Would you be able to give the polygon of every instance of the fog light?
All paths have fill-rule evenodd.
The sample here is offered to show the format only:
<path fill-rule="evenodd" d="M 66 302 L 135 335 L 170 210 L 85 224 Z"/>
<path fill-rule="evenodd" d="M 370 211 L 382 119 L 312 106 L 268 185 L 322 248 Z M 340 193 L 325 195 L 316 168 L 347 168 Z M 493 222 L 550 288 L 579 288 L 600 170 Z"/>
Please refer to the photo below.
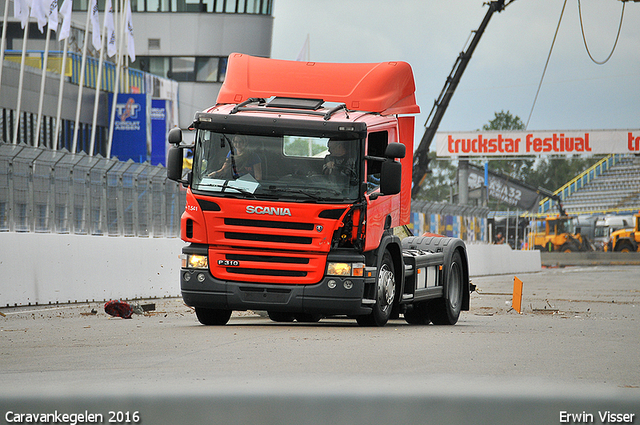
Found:
<path fill-rule="evenodd" d="M 186 273 L 183 274 L 183 277 L 184 281 L 190 281 L 191 277 L 191 273 L 186 272 Z"/>
<path fill-rule="evenodd" d="M 337 282 L 336 281 L 332 279 L 333 280 L 329 280 L 327 284 L 329 288 L 329 289 L 333 289 L 337 286 Z"/>
<path fill-rule="evenodd" d="M 203 273 L 199 273 L 197 276 L 198 283 L 199 282 L 201 283 L 204 282 L 206 277 L 205 276 Z"/>
<path fill-rule="evenodd" d="M 345 280 L 347 281 L 344 281 L 343 285 L 346 290 L 349 290 L 353 288 L 353 282 L 349 280 Z"/>

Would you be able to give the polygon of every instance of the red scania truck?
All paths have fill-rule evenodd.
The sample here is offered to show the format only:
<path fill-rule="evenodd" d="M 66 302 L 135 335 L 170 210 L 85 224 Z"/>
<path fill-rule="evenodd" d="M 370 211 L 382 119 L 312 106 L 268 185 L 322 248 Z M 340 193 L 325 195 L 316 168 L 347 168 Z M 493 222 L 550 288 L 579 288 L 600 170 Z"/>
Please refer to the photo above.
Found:
<path fill-rule="evenodd" d="M 348 316 L 364 326 L 384 326 L 390 318 L 404 317 L 411 324 L 456 324 L 461 310 L 469 310 L 470 288 L 466 247 L 461 239 L 435 236 L 400 237 L 410 217 L 414 129 L 414 114 L 418 113 L 412 69 L 406 62 L 363 64 L 299 62 L 259 58 L 237 53 L 230 55 L 225 80 L 214 106 L 196 114 L 191 129 L 196 131 L 194 143 L 184 143 L 180 128 L 169 132 L 168 178 L 187 186 L 186 207 L 181 220 L 181 238 L 188 243 L 182 250 L 181 291 L 185 304 L 194 307 L 198 320 L 205 325 L 226 325 L 233 310 L 266 311 L 272 320 L 312 322 L 334 315 Z M 192 169 L 186 174 L 182 170 L 184 148 L 193 151 Z"/>

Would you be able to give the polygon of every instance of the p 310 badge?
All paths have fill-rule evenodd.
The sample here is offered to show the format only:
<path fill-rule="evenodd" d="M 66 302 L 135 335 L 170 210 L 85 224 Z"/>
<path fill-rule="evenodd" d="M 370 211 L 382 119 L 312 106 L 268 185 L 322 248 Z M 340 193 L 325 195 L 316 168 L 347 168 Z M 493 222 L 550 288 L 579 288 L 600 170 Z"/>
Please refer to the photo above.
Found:
<path fill-rule="evenodd" d="M 227 267 L 230 266 L 238 266 L 240 265 L 239 261 L 235 260 L 218 260 L 217 263 L 218 265 Z"/>

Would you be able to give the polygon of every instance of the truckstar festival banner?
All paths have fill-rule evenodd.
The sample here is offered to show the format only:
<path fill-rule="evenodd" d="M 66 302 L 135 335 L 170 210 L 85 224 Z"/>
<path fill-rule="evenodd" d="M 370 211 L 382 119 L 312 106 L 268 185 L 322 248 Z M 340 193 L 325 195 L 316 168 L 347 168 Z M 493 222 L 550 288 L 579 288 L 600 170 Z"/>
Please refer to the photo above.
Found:
<path fill-rule="evenodd" d="M 447 133 L 439 131 L 436 135 L 436 148 L 438 157 L 477 156 L 481 157 L 492 156 L 523 156 L 556 155 L 631 153 L 640 154 L 640 129 L 633 130 L 582 130 L 560 131 L 487 131 Z"/>

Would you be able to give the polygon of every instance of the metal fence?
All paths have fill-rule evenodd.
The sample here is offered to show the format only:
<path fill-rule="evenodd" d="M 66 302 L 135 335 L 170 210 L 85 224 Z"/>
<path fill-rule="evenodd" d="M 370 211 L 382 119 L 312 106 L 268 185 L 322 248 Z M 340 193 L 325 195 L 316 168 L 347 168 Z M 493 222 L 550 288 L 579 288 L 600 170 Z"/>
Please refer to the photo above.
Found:
<path fill-rule="evenodd" d="M 95 235 L 151 237 L 180 237 L 180 218 L 185 205 L 185 193 L 181 186 L 166 179 L 166 169 L 161 166 L 153 166 L 147 163 L 124 162 L 80 153 L 72 154 L 64 150 L 54 151 L 44 148 L 0 143 L 0 231 L 53 233 Z"/>

